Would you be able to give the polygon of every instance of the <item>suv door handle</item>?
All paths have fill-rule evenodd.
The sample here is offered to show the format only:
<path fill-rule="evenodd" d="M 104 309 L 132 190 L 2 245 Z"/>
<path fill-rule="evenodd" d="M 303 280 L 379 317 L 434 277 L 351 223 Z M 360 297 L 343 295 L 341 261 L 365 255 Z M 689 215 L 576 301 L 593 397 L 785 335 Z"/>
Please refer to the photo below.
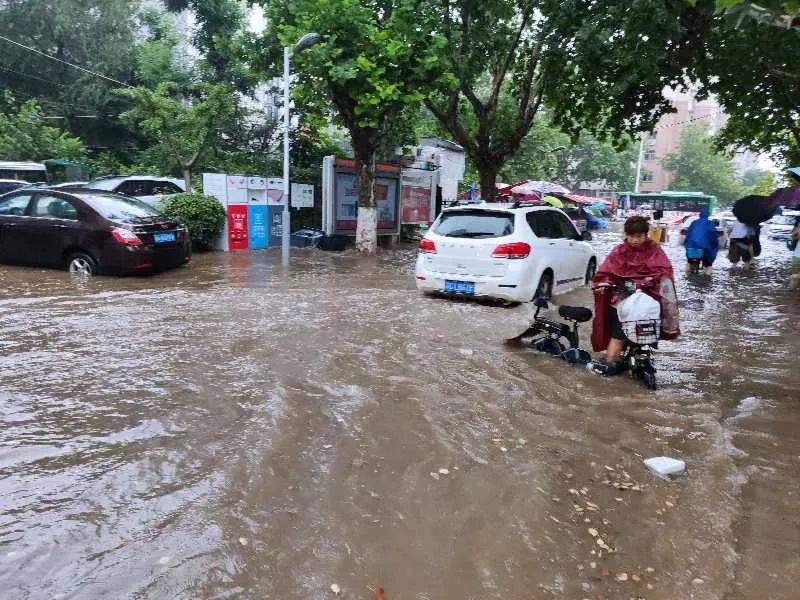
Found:
<path fill-rule="evenodd" d="M 12 222 L 13 223 L 7 223 L 3 224 L 4 227 L 9 228 L 16 227 L 17 224 Z"/>
<path fill-rule="evenodd" d="M 54 228 L 61 229 L 65 229 L 68 227 L 65 225 L 61 224 L 58 224 L 54 225 Z"/>

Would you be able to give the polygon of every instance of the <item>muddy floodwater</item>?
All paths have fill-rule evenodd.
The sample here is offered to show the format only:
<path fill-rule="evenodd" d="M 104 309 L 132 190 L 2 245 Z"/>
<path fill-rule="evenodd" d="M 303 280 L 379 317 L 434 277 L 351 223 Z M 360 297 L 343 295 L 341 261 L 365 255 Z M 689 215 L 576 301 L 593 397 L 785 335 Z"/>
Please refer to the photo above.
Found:
<path fill-rule="evenodd" d="M 608 380 L 502 340 L 523 331 L 531 310 L 423 297 L 414 290 L 414 247 L 398 247 L 369 260 L 351 253 L 295 252 L 290 274 L 281 274 L 279 252 L 198 255 L 190 267 L 148 278 L 82 278 L 55 271 L 0 266 L 0 597 L 12 599 L 332 599 L 334 584 L 342 599 L 372 599 L 372 589 L 383 586 L 388 600 L 575 598 L 730 599 L 800 598 L 800 294 L 784 288 L 792 266 L 786 247 L 770 242 L 755 271 L 732 270 L 723 255 L 713 277 L 677 275 L 684 336 L 656 353 L 660 390 L 651 393 L 625 377 Z M 661 454 L 686 460 L 687 472 L 671 482 L 656 479 L 641 461 Z M 582 290 L 556 299 L 559 303 L 589 305 L 590 292 Z M 603 256 L 619 236 L 607 233 L 593 242 Z M 668 248 L 676 267 L 682 252 Z"/>

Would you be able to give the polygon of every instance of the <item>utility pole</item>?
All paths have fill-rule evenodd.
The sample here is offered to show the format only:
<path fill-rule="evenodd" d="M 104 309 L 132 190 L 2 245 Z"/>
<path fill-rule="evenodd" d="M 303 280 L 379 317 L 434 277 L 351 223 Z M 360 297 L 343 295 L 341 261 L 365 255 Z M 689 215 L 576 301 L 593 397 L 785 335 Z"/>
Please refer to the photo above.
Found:
<path fill-rule="evenodd" d="M 643 159 L 644 137 L 644 132 L 640 136 L 640 141 L 639 148 L 636 171 L 635 185 L 634 192 L 638 194 L 640 189 L 640 181 Z"/>

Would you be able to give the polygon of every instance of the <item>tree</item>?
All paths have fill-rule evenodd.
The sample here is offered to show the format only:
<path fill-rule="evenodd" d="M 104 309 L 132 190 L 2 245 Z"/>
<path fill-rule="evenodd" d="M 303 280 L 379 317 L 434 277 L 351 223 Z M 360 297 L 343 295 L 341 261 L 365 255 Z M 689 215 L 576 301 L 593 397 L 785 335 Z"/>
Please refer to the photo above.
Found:
<path fill-rule="evenodd" d="M 222 85 L 200 84 L 194 87 L 195 96 L 191 98 L 176 97 L 172 96 L 173 86 L 167 83 L 161 83 L 154 92 L 143 88 L 120 89 L 117 93 L 132 100 L 134 107 L 120 115 L 121 119 L 141 132 L 151 144 L 142 158 L 166 172 L 179 168 L 183 174 L 187 190 L 191 189 L 192 171 L 204 153 L 209 151 L 220 130 L 236 114 L 236 100 L 229 88 Z"/>
<path fill-rule="evenodd" d="M 139 1 L 117 0 L 59 0 L 56 5 L 50 0 L 4 0 L 0 5 L 0 34 L 33 50 L 0 39 L 0 89 L 9 89 L 20 99 L 36 98 L 48 116 L 60 116 L 65 129 L 85 140 L 88 145 L 103 145 L 111 138 L 117 144 L 128 139 L 127 131 L 116 118 L 118 100 L 111 92 L 118 84 L 38 54 L 35 50 L 56 58 L 69 62 L 127 84 L 132 82 L 135 48 L 135 30 L 134 17 L 139 5 Z"/>
<path fill-rule="evenodd" d="M 85 149 L 80 139 L 74 137 L 62 130 L 46 125 L 42 118 L 41 107 L 34 99 L 20 104 L 7 92 L 0 102 L 0 156 L 7 160 L 28 161 L 40 161 L 53 158 L 82 159 L 85 155 Z"/>
<path fill-rule="evenodd" d="M 187 66 L 178 63 L 176 54 L 181 38 L 170 15 L 158 7 L 152 6 L 147 6 L 140 11 L 137 21 L 137 26 L 142 37 L 135 49 L 135 75 L 136 81 L 140 86 L 152 89 L 160 84 L 169 82 L 181 86 L 188 86 L 194 75 Z"/>
<path fill-rule="evenodd" d="M 700 124 L 694 124 L 685 127 L 681 133 L 680 145 L 677 151 L 666 156 L 663 161 L 663 166 L 675 174 L 670 188 L 677 191 L 698 191 L 717 196 L 722 204 L 729 204 L 744 195 L 745 188 L 735 175 L 729 158 L 718 151 L 705 126 Z"/>
<path fill-rule="evenodd" d="M 743 21 L 739 28 L 725 27 L 722 22 L 709 35 L 706 48 L 699 65 L 699 73 L 706 83 L 703 89 L 705 93 L 713 93 L 724 107 L 728 119 L 720 135 L 719 142 L 721 147 L 732 145 L 747 148 L 755 152 L 770 153 L 776 161 L 788 167 L 800 164 L 800 104 L 796 92 L 800 77 L 800 64 L 790 58 L 800 52 L 800 32 L 772 27 L 756 21 Z M 747 68 L 742 68 L 742 56 L 747 56 Z"/>
<path fill-rule="evenodd" d="M 192 41 L 201 52 L 208 72 L 203 79 L 226 84 L 243 93 L 252 86 L 253 81 L 243 55 L 245 39 L 243 33 L 245 18 L 241 0 L 164 0 L 168 9 L 175 12 L 188 9 L 193 12 L 197 20 L 198 26 Z"/>
<path fill-rule="evenodd" d="M 426 99 L 426 105 L 459 144 L 464 147 L 468 157 L 479 171 L 481 198 L 491 202 L 496 196 L 495 181 L 505 160 L 516 152 L 530 130 L 543 100 L 544 77 L 539 65 L 547 34 L 547 27 L 537 15 L 541 8 L 535 0 L 510 0 L 491 2 L 468 0 L 444 0 L 438 2 L 440 15 L 437 26 L 447 41 L 442 57 L 451 77 L 442 80 L 447 84 Z"/>
<path fill-rule="evenodd" d="M 301 106 L 308 106 L 324 92 L 324 98 L 336 108 L 337 121 L 347 128 L 351 138 L 358 174 L 358 217 L 356 245 L 361 252 L 375 252 L 377 237 L 377 212 L 374 199 L 375 164 L 377 155 L 391 143 L 408 140 L 413 129 L 408 109 L 420 104 L 427 90 L 439 79 L 441 68 L 440 56 L 443 39 L 433 34 L 435 14 L 428 3 L 417 0 L 277 0 L 267 3 L 267 16 L 282 44 L 291 47 L 303 34 L 313 31 L 320 33 L 322 41 L 296 58 L 301 83 L 295 97 Z"/>

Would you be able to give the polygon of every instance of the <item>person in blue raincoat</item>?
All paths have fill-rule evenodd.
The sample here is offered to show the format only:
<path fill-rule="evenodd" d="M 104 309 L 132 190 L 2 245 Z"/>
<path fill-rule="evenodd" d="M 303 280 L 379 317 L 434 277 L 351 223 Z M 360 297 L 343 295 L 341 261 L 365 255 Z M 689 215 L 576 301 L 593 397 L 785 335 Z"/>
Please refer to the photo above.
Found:
<path fill-rule="evenodd" d="M 709 211 L 706 209 L 702 209 L 699 218 L 692 223 L 687 232 L 684 243 L 687 259 L 700 259 L 707 273 L 710 273 L 718 252 L 719 243 L 717 230 L 715 225 L 709 218 Z"/>

